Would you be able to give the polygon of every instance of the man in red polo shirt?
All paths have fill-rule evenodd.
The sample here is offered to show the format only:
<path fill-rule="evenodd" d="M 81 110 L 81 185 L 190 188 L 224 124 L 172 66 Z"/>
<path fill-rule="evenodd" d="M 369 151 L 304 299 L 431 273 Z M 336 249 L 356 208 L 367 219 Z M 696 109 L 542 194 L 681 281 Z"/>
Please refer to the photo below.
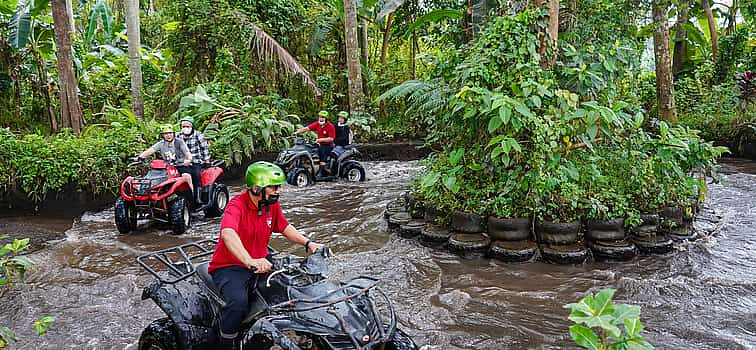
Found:
<path fill-rule="evenodd" d="M 241 322 L 248 312 L 249 302 L 249 287 L 254 288 L 255 273 L 268 273 L 273 265 L 266 257 L 269 253 L 267 248 L 272 232 L 279 232 L 292 243 L 302 245 L 312 254 L 324 245 L 312 242 L 300 233 L 294 226 L 290 225 L 282 213 L 278 199 L 281 185 L 286 182 L 283 170 L 274 164 L 267 162 L 256 162 L 248 167 L 245 176 L 247 189 L 232 199 L 225 210 L 221 225 L 220 239 L 208 267 L 214 282 L 219 288 L 225 303 L 221 311 L 220 333 L 222 343 L 228 347 L 232 347 L 240 329 Z"/>
<path fill-rule="evenodd" d="M 333 143 L 335 136 L 335 126 L 327 120 L 328 115 L 328 111 L 321 110 L 318 114 L 318 121 L 312 123 L 298 130 L 293 134 L 297 135 L 309 131 L 313 131 L 317 133 L 317 137 L 316 141 L 319 146 L 318 150 L 319 158 L 319 169 L 318 174 L 322 177 L 324 169 L 326 173 L 330 173 L 330 169 L 326 169 L 327 159 L 333 148 Z"/>

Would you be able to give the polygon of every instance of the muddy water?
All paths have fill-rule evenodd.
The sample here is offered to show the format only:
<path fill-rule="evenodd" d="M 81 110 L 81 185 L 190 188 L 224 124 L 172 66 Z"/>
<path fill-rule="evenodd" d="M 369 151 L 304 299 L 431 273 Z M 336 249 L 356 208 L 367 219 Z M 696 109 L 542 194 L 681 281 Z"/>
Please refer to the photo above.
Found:
<path fill-rule="evenodd" d="M 424 349 L 569 349 L 567 310 L 561 306 L 607 286 L 618 290 L 616 300 L 641 306 L 646 335 L 658 349 L 755 349 L 756 345 L 756 232 L 756 166 L 753 162 L 726 161 L 722 184 L 712 185 L 708 206 L 723 218 L 717 234 L 683 246 L 669 256 L 643 257 L 624 263 L 595 263 L 584 266 L 559 266 L 537 263 L 510 265 L 487 259 L 468 260 L 423 246 L 415 241 L 389 236 L 381 216 L 386 202 L 406 189 L 410 176 L 419 166 L 410 162 L 367 162 L 369 182 L 357 184 L 321 184 L 305 189 L 287 188 L 282 197 L 284 210 L 291 222 L 318 241 L 330 244 L 338 254 L 332 261 L 332 274 L 339 278 L 368 273 L 383 278 L 383 288 L 395 302 L 403 326 Z M 88 214 L 76 219 L 63 240 L 33 254 L 40 270 L 30 276 L 29 284 L 0 297 L 0 322 L 18 330 L 20 349 L 135 349 L 140 332 L 151 320 L 161 317 L 161 311 L 149 301 L 140 300 L 141 289 L 151 278 L 135 264 L 135 257 L 143 253 L 202 238 L 216 237 L 220 219 L 197 219 L 188 234 L 178 237 L 167 234 L 167 228 L 156 225 L 143 225 L 137 234 L 119 235 L 114 228 L 112 209 Z M 32 334 L 31 323 L 45 314 L 58 318 L 47 336 L 37 337 Z M 290 247 L 286 241 L 277 237 L 272 244 L 279 249 L 302 254 L 302 247 Z M 236 194 L 241 190 L 238 183 L 230 187 Z"/>

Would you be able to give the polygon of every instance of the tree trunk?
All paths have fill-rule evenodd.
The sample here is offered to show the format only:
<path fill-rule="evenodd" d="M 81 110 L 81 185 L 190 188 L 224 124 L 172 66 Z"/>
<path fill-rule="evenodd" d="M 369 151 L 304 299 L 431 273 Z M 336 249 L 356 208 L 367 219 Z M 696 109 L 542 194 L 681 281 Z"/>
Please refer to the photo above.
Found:
<path fill-rule="evenodd" d="M 385 74 L 387 61 L 387 53 L 389 41 L 394 14 L 393 12 L 388 15 L 385 25 L 382 42 L 380 59 L 381 67 L 381 75 Z M 380 100 L 380 117 L 386 117 L 385 100 Z"/>
<path fill-rule="evenodd" d="M 461 22 L 462 27 L 463 41 L 465 44 L 473 40 L 473 21 L 472 17 L 473 13 L 473 7 L 474 5 L 473 0 L 466 0 L 466 8 L 465 13 Z"/>
<path fill-rule="evenodd" d="M 55 40 L 57 53 L 57 64 L 60 83 L 61 113 L 61 123 L 63 127 L 70 127 L 77 136 L 81 131 L 83 120 L 82 110 L 79 102 L 77 81 L 74 73 L 68 29 L 70 25 L 66 8 L 66 0 L 52 0 L 51 3 L 54 25 Z"/>
<path fill-rule="evenodd" d="M 690 5 L 689 0 L 681 0 L 678 6 L 678 16 L 675 28 L 675 41 L 673 57 L 672 70 L 673 75 L 676 76 L 684 65 L 687 51 L 687 32 L 682 25 L 686 24 L 689 20 L 689 7 Z"/>
<path fill-rule="evenodd" d="M 132 113 L 138 117 L 144 117 L 144 112 L 142 90 L 142 76 L 140 54 L 141 41 L 140 40 L 140 21 L 139 0 L 126 0 L 126 14 L 127 28 L 129 65 L 129 69 L 131 81 L 131 97 Z"/>
<path fill-rule="evenodd" d="M 362 45 L 361 47 L 363 64 L 367 67 L 369 67 L 369 57 L 368 48 L 369 44 L 368 31 L 368 24 L 367 20 L 363 17 L 361 25 L 361 31 Z M 370 96 L 368 83 L 364 81 L 363 86 L 363 90 L 364 96 Z"/>
<path fill-rule="evenodd" d="M 417 46 L 417 38 L 415 32 L 412 33 L 411 52 L 411 79 L 416 79 L 416 65 L 415 60 L 416 62 Z"/>
<path fill-rule="evenodd" d="M 362 111 L 362 79 L 360 70 L 359 51 L 359 47 L 357 41 L 357 20 L 355 0 L 344 0 L 345 22 L 345 44 L 348 75 L 349 103 L 351 113 Z"/>
<path fill-rule="evenodd" d="M 712 60 L 717 62 L 718 56 L 718 35 L 716 25 L 710 5 L 709 0 L 702 0 L 701 5 L 703 8 L 707 17 L 709 30 L 712 43 Z"/>
<path fill-rule="evenodd" d="M 670 55 L 670 40 L 668 26 L 668 18 L 667 13 L 669 6 L 669 0 L 652 0 L 652 9 L 654 25 L 654 31 L 653 35 L 656 72 L 657 105 L 659 118 L 673 124 L 677 122 L 675 107 L 673 78 L 672 75 Z"/>
<path fill-rule="evenodd" d="M 69 27 L 69 31 L 71 35 L 75 35 L 76 33 L 75 21 L 74 16 L 72 5 L 72 0 L 66 0 L 66 9 L 68 16 Z"/>
<path fill-rule="evenodd" d="M 541 66 L 545 69 L 550 69 L 555 64 L 557 53 L 559 26 L 559 9 L 560 7 L 559 0 L 550 0 L 548 6 L 549 19 L 547 28 L 548 40 L 546 40 L 546 35 L 542 36 L 541 45 L 539 51 L 541 58 Z"/>

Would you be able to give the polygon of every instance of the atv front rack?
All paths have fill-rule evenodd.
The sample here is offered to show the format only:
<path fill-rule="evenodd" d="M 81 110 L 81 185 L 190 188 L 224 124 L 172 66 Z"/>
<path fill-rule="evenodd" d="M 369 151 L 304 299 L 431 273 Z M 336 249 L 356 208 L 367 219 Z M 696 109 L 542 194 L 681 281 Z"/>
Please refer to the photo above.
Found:
<path fill-rule="evenodd" d="M 315 298 L 305 299 L 293 299 L 271 306 L 270 309 L 276 312 L 297 312 L 308 311 L 325 307 L 349 300 L 353 299 L 366 293 L 377 286 L 380 280 L 372 277 L 364 276 L 359 276 L 350 280 L 341 287 L 323 295 Z M 353 288 L 357 289 L 352 293 L 333 299 L 328 299 L 331 296 Z M 294 305 L 299 304 L 316 304 L 309 306 L 302 306 L 298 307 Z M 355 281 L 367 281 L 367 284 L 359 284 Z"/>
<path fill-rule="evenodd" d="M 218 241 L 217 239 L 205 239 L 153 252 L 137 257 L 137 262 L 146 270 L 162 283 L 170 284 L 174 284 L 187 278 L 195 273 L 194 260 L 212 255 L 214 251 Z"/>

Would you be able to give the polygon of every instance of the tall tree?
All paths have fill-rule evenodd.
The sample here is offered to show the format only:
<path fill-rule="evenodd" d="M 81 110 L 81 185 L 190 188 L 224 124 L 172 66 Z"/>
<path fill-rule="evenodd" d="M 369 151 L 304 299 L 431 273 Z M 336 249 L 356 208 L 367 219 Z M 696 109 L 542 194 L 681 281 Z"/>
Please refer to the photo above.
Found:
<path fill-rule="evenodd" d="M 362 104 L 363 96 L 361 70 L 360 72 L 359 48 L 357 38 L 357 17 L 355 0 L 344 0 L 345 28 L 345 45 L 348 75 L 349 101 L 350 112 L 362 111 Z"/>
<path fill-rule="evenodd" d="M 658 114 L 661 119 L 675 124 L 677 121 L 674 96 L 674 89 L 670 53 L 670 41 L 667 12 L 669 7 L 669 0 L 652 0 L 652 10 L 654 26 L 653 38 L 656 73 L 656 85 Z"/>
<path fill-rule="evenodd" d="M 707 18 L 710 36 L 712 43 L 712 60 L 716 61 L 718 57 L 718 35 L 716 23 L 713 15 L 709 0 L 701 0 L 701 6 L 703 7 L 705 14 Z"/>
<path fill-rule="evenodd" d="M 675 41 L 672 64 L 672 73 L 676 76 L 680 71 L 685 63 L 687 48 L 687 32 L 684 25 L 689 21 L 690 0 L 680 0 L 677 13 L 677 21 L 675 27 Z"/>
<path fill-rule="evenodd" d="M 541 57 L 541 66 L 546 69 L 550 69 L 555 64 L 556 58 L 556 53 L 558 41 L 559 25 L 559 13 L 560 5 L 559 0 L 549 0 L 547 5 L 541 0 L 536 0 L 535 3 L 539 8 L 547 7 L 549 18 L 547 27 L 545 32 L 541 33 L 541 38 L 539 50 L 539 53 Z"/>
<path fill-rule="evenodd" d="M 131 109 L 133 114 L 139 117 L 144 117 L 144 112 L 142 90 L 142 77 L 140 53 L 141 42 L 140 37 L 140 19 L 139 0 L 126 0 L 126 12 L 129 65 L 129 69 L 131 81 Z"/>
<path fill-rule="evenodd" d="M 57 62 L 60 85 L 61 111 L 61 123 L 62 127 L 70 127 L 77 136 L 81 130 L 83 122 L 83 117 L 81 107 L 79 102 L 77 81 L 74 72 L 71 53 L 71 47 L 68 29 L 70 25 L 66 7 L 66 0 L 52 0 L 51 2 L 57 55 Z"/>

